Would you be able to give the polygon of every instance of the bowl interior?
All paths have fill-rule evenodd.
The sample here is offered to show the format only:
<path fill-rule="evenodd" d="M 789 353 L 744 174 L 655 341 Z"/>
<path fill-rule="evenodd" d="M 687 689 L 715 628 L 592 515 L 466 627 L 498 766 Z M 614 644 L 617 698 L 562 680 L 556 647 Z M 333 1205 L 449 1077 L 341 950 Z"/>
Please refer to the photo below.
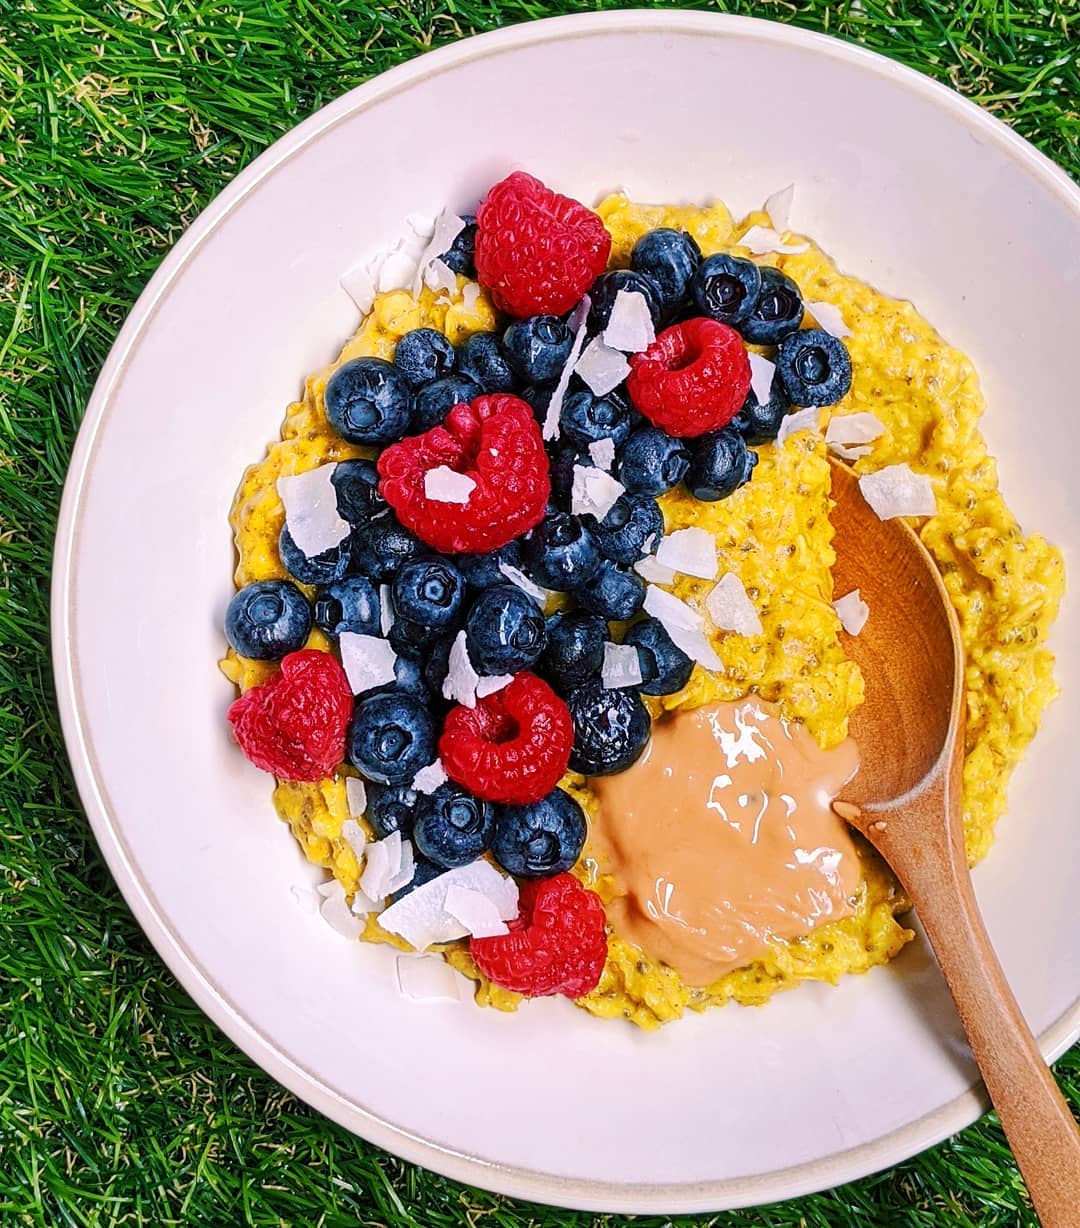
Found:
<path fill-rule="evenodd" d="M 915 943 L 890 969 L 778 997 L 765 1009 L 727 1008 L 645 1035 L 547 1000 L 509 1017 L 464 1003 L 418 1004 L 399 995 L 390 951 L 349 945 L 299 906 L 293 888 L 318 880 L 272 813 L 269 781 L 231 747 L 222 719 L 232 691 L 216 669 L 233 557 L 226 512 L 244 466 L 259 457 L 306 373 L 331 359 L 358 321 L 338 278 L 363 255 L 396 239 L 408 213 L 469 208 L 489 183 L 517 165 L 588 201 L 619 185 L 641 200 L 698 201 L 717 195 L 739 212 L 791 181 L 797 185 L 793 225 L 816 236 L 847 270 L 914 303 L 978 364 L 990 405 L 986 425 L 1008 497 L 1022 519 L 1073 551 L 1080 538 L 1080 500 L 1068 438 L 1074 340 L 1063 268 L 1078 268 L 1076 198 L 1037 156 L 985 117 L 914 75 L 831 41 L 762 23 L 697 16 L 629 13 L 539 24 L 466 43 L 409 65 L 335 103 L 265 154 L 194 226 L 137 306 L 95 393 L 69 486 L 57 566 L 57 661 L 66 731 L 89 814 L 124 892 L 160 950 L 203 1007 L 268 1070 L 338 1121 L 413 1160 L 494 1189 L 583 1207 L 680 1212 L 782 1198 L 893 1163 L 974 1117 L 973 1064 L 925 946 Z M 976 875 L 976 888 L 1001 959 L 1031 1024 L 1061 1048 L 1075 1030 L 1080 968 L 1074 901 L 1080 854 L 1069 737 L 1078 710 L 1077 603 L 1067 601 L 1056 642 L 1063 693 L 1014 783 L 997 844 Z M 757 100 L 729 111 L 725 98 Z"/>

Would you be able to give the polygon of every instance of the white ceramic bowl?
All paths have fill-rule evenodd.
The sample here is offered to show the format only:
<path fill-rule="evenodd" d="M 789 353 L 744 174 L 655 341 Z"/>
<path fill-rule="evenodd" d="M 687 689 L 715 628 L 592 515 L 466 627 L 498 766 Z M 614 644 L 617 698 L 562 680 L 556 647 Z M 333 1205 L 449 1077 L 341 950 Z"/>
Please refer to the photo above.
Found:
<path fill-rule="evenodd" d="M 304 374 L 330 360 L 358 320 L 338 278 L 357 257 L 396 238 L 408 213 L 464 206 L 518 164 L 585 200 L 621 184 L 639 199 L 697 201 L 717 194 L 741 211 L 794 180 L 796 220 L 853 272 L 914 302 L 979 365 L 991 408 L 985 425 L 1019 516 L 1076 552 L 1080 522 L 1072 431 L 1075 337 L 1078 194 L 1062 174 L 1001 124 L 931 81 L 854 47 L 784 26 L 705 14 L 627 12 L 544 21 L 464 42 L 387 73 L 322 110 L 258 158 L 194 223 L 142 295 L 109 357 L 87 412 L 65 493 L 55 568 L 54 641 L 61 711 L 75 772 L 95 833 L 129 904 L 166 962 L 205 1011 L 267 1071 L 334 1120 L 402 1156 L 467 1182 L 546 1202 L 623 1211 L 690 1212 L 786 1198 L 898 1162 L 974 1119 L 984 1105 L 957 1022 L 924 946 L 915 943 L 890 969 L 781 996 L 764 1009 L 726 1008 L 647 1035 L 546 1000 L 510 1017 L 464 1005 L 417 1004 L 398 995 L 388 950 L 350 945 L 297 907 L 290 887 L 317 879 L 272 813 L 269 780 L 246 764 L 225 733 L 230 689 L 216 670 L 233 553 L 225 517 L 241 472 L 272 437 Z M 1078 1033 L 1080 964 L 1074 900 L 1080 860 L 1074 768 L 1079 691 L 1076 602 L 1067 602 L 1057 638 L 1063 694 L 1011 789 L 1011 810 L 975 884 L 1002 961 L 1046 1054 L 1059 1054 Z"/>

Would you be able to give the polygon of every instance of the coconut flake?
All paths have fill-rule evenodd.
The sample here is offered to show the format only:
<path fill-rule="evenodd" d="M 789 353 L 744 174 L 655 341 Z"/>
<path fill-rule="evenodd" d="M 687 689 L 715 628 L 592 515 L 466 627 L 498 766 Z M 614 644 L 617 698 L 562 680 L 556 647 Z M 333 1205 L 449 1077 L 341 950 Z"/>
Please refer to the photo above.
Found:
<path fill-rule="evenodd" d="M 479 678 L 469 658 L 465 630 L 460 630 L 454 640 L 449 655 L 447 674 L 442 687 L 443 697 L 453 702 L 458 702 L 469 708 L 476 708 L 476 686 Z"/>
<path fill-rule="evenodd" d="M 759 405 L 765 406 L 770 399 L 773 380 L 775 373 L 775 363 L 758 354 L 751 351 L 748 355 L 751 373 L 751 389 Z"/>
<path fill-rule="evenodd" d="M 775 229 L 756 225 L 749 228 L 737 243 L 747 248 L 753 255 L 762 255 L 771 253 L 788 254 L 798 254 L 809 250 L 809 244 L 805 242 L 801 243 L 785 244 Z"/>
<path fill-rule="evenodd" d="M 633 645 L 619 644 L 605 641 L 602 670 L 602 678 L 603 686 L 608 689 L 618 689 L 640 685 L 643 679 L 638 651 Z"/>
<path fill-rule="evenodd" d="M 615 460 L 615 445 L 613 439 L 606 438 L 591 442 L 588 446 L 589 455 L 595 466 L 605 471 L 610 471 Z"/>
<path fill-rule="evenodd" d="M 509 674 L 481 676 L 476 684 L 476 695 L 478 699 L 482 699 L 503 689 L 513 681 L 513 675 Z"/>
<path fill-rule="evenodd" d="M 823 301 L 806 301 L 805 306 L 810 311 L 820 327 L 835 337 L 841 339 L 852 336 L 852 331 L 847 327 L 840 309 L 833 304 Z"/>
<path fill-rule="evenodd" d="M 656 558 L 650 555 L 634 563 L 634 570 L 644 579 L 652 584 L 671 585 L 675 582 L 676 574 L 674 570 L 659 563 Z"/>
<path fill-rule="evenodd" d="M 496 904 L 488 895 L 453 883 L 448 889 L 444 906 L 446 912 L 463 926 L 471 936 L 479 938 L 500 936 L 509 933 L 508 925 L 500 916 Z"/>
<path fill-rule="evenodd" d="M 367 796 L 365 782 L 358 777 L 346 777 L 345 784 L 347 804 L 350 816 L 354 818 L 359 818 L 366 812 L 367 804 Z"/>
<path fill-rule="evenodd" d="M 429 265 L 423 275 L 424 284 L 432 291 L 441 294 L 453 294 L 457 289 L 457 274 L 440 259 L 434 259 Z"/>
<path fill-rule="evenodd" d="M 524 591 L 543 607 L 546 603 L 550 591 L 536 584 L 519 569 L 508 563 L 500 562 L 498 566 L 499 571 L 512 583 Z"/>
<path fill-rule="evenodd" d="M 664 537 L 660 544 L 655 556 L 658 563 L 679 573 L 707 580 L 715 578 L 718 571 L 716 541 L 712 534 L 700 527 L 689 527 L 676 530 Z"/>
<path fill-rule="evenodd" d="M 421 285 L 430 266 L 436 261 L 442 263 L 440 259 L 450 248 L 460 233 L 464 230 L 466 223 L 462 218 L 444 209 L 433 222 L 429 233 L 430 237 L 417 258 L 413 283 L 413 294 L 415 298 L 420 294 Z M 456 289 L 456 280 L 450 289 Z"/>
<path fill-rule="evenodd" d="M 403 865 L 402 840 L 400 831 L 395 830 L 385 838 L 367 845 L 364 871 L 359 883 L 360 888 L 371 900 L 378 901 L 383 899 L 390 893 L 392 880 L 401 872 Z"/>
<path fill-rule="evenodd" d="M 741 578 L 734 573 L 729 572 L 724 575 L 713 588 L 706 599 L 706 609 L 713 624 L 717 629 L 731 631 L 744 636 L 759 635 L 764 631 L 759 615 L 748 595 Z"/>
<path fill-rule="evenodd" d="M 424 491 L 427 498 L 436 502 L 459 504 L 467 504 L 471 493 L 476 487 L 476 481 L 468 475 L 457 472 L 447 466 L 443 465 L 426 471 L 424 478 Z"/>
<path fill-rule="evenodd" d="M 387 253 L 379 263 L 376 283 L 379 294 L 388 293 L 397 290 L 412 290 L 417 266 L 415 257 L 402 245 Z"/>
<path fill-rule="evenodd" d="M 588 386 L 596 396 L 603 397 L 612 391 L 625 380 L 631 369 L 625 355 L 618 350 L 610 348 L 601 338 L 597 337 L 592 340 L 575 365 L 574 371 Z"/>
<path fill-rule="evenodd" d="M 316 892 L 304 887 L 292 885 L 290 891 L 297 906 L 305 913 L 313 916 L 319 908 L 320 898 Z"/>
<path fill-rule="evenodd" d="M 900 516 L 933 516 L 936 512 L 936 501 L 930 476 L 914 473 L 906 462 L 888 466 L 859 478 L 859 485 L 865 499 L 880 519 L 888 519 Z"/>
<path fill-rule="evenodd" d="M 603 343 L 612 350 L 632 353 L 642 352 L 655 341 L 655 331 L 650 310 L 645 298 L 639 291 L 618 290 L 608 323 L 603 333 Z"/>
<path fill-rule="evenodd" d="M 469 864 L 447 872 L 416 888 L 383 912 L 379 921 L 384 929 L 402 938 L 419 952 L 436 943 L 448 942 L 466 935 L 469 931 L 445 909 L 447 895 L 451 887 L 456 886 L 476 892 L 494 901 L 497 917 L 503 921 L 514 920 L 518 914 L 518 889 L 513 879 L 499 873 L 490 862 L 480 859 Z"/>
<path fill-rule="evenodd" d="M 434 762 L 420 769 L 415 775 L 410 787 L 414 790 L 429 796 L 449 779 L 440 758 L 436 758 Z"/>
<path fill-rule="evenodd" d="M 318 909 L 322 919 L 338 933 L 348 939 L 353 940 L 358 939 L 364 928 L 364 921 L 353 914 L 348 905 L 343 885 L 335 879 L 320 885 L 318 892 L 323 897 Z"/>
<path fill-rule="evenodd" d="M 809 407 L 786 415 L 781 422 L 776 440 L 777 446 L 781 446 L 788 437 L 802 430 L 811 430 L 815 431 L 820 429 L 820 407 Z"/>
<path fill-rule="evenodd" d="M 792 183 L 770 195 L 765 201 L 763 207 L 776 231 L 782 233 L 789 229 L 791 211 L 796 186 Z"/>
<path fill-rule="evenodd" d="M 382 583 L 379 588 L 380 610 L 380 629 L 383 636 L 388 634 L 394 623 L 396 616 L 393 603 L 391 585 Z"/>
<path fill-rule="evenodd" d="M 474 282 L 469 282 L 463 287 L 461 296 L 463 307 L 468 311 L 474 311 L 479 301 L 480 295 L 480 287 L 478 283 Z"/>
<path fill-rule="evenodd" d="M 885 432 L 884 424 L 873 414 L 868 412 L 860 412 L 832 417 L 826 430 L 825 440 L 831 452 L 847 460 L 853 460 L 868 454 L 873 450 L 870 444 Z"/>
<path fill-rule="evenodd" d="M 709 669 L 720 670 L 724 665 L 704 634 L 704 618 L 676 596 L 650 583 L 647 588 L 643 609 L 662 623 L 673 642 L 695 661 Z"/>
<path fill-rule="evenodd" d="M 573 468 L 573 478 L 571 496 L 571 511 L 576 515 L 592 514 L 601 522 L 620 496 L 625 493 L 625 487 L 610 474 L 599 468 L 575 464 Z"/>
<path fill-rule="evenodd" d="M 415 858 L 412 842 L 408 839 L 403 839 L 401 843 L 399 868 L 390 879 L 387 889 L 387 894 L 392 895 L 412 882 L 415 872 Z"/>
<path fill-rule="evenodd" d="M 358 863 L 362 861 L 365 855 L 365 847 L 367 843 L 367 837 L 364 830 L 354 818 L 349 818 L 342 823 L 341 830 L 341 838 L 353 852 L 357 859 Z"/>
<path fill-rule="evenodd" d="M 833 602 L 834 608 L 845 631 L 854 636 L 859 634 L 867 622 L 869 615 L 869 605 L 861 599 L 860 589 L 856 589 Z"/>
<path fill-rule="evenodd" d="M 299 474 L 277 478 L 277 491 L 284 505 L 286 525 L 294 543 L 305 556 L 312 558 L 339 545 L 350 532 L 350 525 L 339 515 L 337 507 L 337 492 L 330 481 L 336 465 L 326 464 Z"/>
<path fill-rule="evenodd" d="M 567 323 L 574 333 L 574 338 L 570 352 L 549 400 L 542 431 L 542 439 L 547 440 L 558 438 L 560 431 L 559 422 L 562 405 L 571 377 L 580 356 L 587 337 L 586 323 L 591 304 L 590 295 L 585 295 L 571 314 Z"/>
<path fill-rule="evenodd" d="M 397 655 L 391 645 L 380 637 L 345 631 L 339 635 L 339 647 L 343 667 L 354 695 L 358 694 L 395 681 L 395 667 Z"/>
<path fill-rule="evenodd" d="M 461 1003 L 459 988 L 461 982 L 459 975 L 444 959 L 436 955 L 419 956 L 399 954 L 396 959 L 396 977 L 399 990 L 405 997 L 415 1001 L 447 1001 Z"/>
<path fill-rule="evenodd" d="M 369 260 L 365 260 L 346 271 L 340 278 L 340 284 L 360 311 L 365 317 L 373 308 L 376 292 L 376 282 L 371 270 Z"/>

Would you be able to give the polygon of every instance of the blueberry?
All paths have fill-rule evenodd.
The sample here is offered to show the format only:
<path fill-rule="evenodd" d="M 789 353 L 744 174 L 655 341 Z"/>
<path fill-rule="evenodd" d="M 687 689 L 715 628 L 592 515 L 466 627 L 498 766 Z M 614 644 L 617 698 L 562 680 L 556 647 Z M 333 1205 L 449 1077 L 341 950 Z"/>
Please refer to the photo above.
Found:
<path fill-rule="evenodd" d="M 400 785 L 409 784 L 418 771 L 434 761 L 436 754 L 436 725 L 426 706 L 412 695 L 394 692 L 370 696 L 357 704 L 347 731 L 346 750 L 348 760 L 367 778 L 378 783 Z"/>
<path fill-rule="evenodd" d="M 475 239 L 477 229 L 475 217 L 466 215 L 462 218 L 466 225 L 454 240 L 450 248 L 439 257 L 452 271 L 470 279 L 476 279 L 477 275 L 474 260 Z"/>
<path fill-rule="evenodd" d="M 384 444 L 397 441 L 408 433 L 413 411 L 412 393 L 404 374 L 391 363 L 379 358 L 365 357 L 347 361 L 333 373 L 326 386 L 324 397 L 327 418 L 334 429 L 347 441 L 358 444 Z"/>
<path fill-rule="evenodd" d="M 655 618 L 647 617 L 631 626 L 626 635 L 623 643 L 637 647 L 643 681 L 638 690 L 650 695 L 667 695 L 681 690 L 689 682 L 694 666 L 693 660 L 674 644 L 663 624 Z"/>
<path fill-rule="evenodd" d="M 457 632 L 443 635 L 437 638 L 427 651 L 424 667 L 424 679 L 430 693 L 434 698 L 435 704 L 442 701 L 442 688 L 448 672 L 450 652 L 457 634 Z"/>
<path fill-rule="evenodd" d="M 411 836 L 418 806 L 422 795 L 418 792 L 406 786 L 393 786 L 370 783 L 366 785 L 367 805 L 365 816 L 378 838 L 384 838 L 399 830 L 404 838 Z"/>
<path fill-rule="evenodd" d="M 617 389 L 602 397 L 597 397 L 590 390 L 582 389 L 567 396 L 560 411 L 560 429 L 562 435 L 580 448 L 585 449 L 590 443 L 610 438 L 617 445 L 622 444 L 640 419 L 625 395 Z"/>
<path fill-rule="evenodd" d="M 351 570 L 378 583 L 389 582 L 404 563 L 418 556 L 427 549 L 419 539 L 400 524 L 392 512 L 387 511 L 371 520 L 362 532 L 353 535 L 352 544 Z"/>
<path fill-rule="evenodd" d="M 413 651 L 408 652 L 398 652 L 394 665 L 394 682 L 370 688 L 357 694 L 359 700 L 375 694 L 400 693 L 411 695 L 424 704 L 429 706 L 431 699 L 431 693 L 426 683 L 422 658 Z"/>
<path fill-rule="evenodd" d="M 594 283 L 590 291 L 591 306 L 588 318 L 588 328 L 591 333 L 601 332 L 607 325 L 619 290 L 641 293 L 647 302 L 654 326 L 660 326 L 664 313 L 663 297 L 660 287 L 649 276 L 631 270 L 622 269 L 603 273 Z"/>
<path fill-rule="evenodd" d="M 414 824 L 413 837 L 417 849 L 430 861 L 447 869 L 466 865 L 481 856 L 490 846 L 494 828 L 494 809 L 491 803 L 479 799 L 453 783 L 447 782 L 436 789 L 434 793 L 421 799 Z"/>
<path fill-rule="evenodd" d="M 541 425 L 545 422 L 552 392 L 554 387 L 550 385 L 529 385 L 522 389 L 518 395 L 529 405 L 537 422 Z"/>
<path fill-rule="evenodd" d="M 460 374 L 473 381 L 485 393 L 508 392 L 514 388 L 515 379 L 498 335 L 492 332 L 478 332 L 469 337 L 463 344 L 459 352 L 458 367 Z"/>
<path fill-rule="evenodd" d="M 312 557 L 306 556 L 295 544 L 287 527 L 283 527 L 278 541 L 279 555 L 282 563 L 290 574 L 301 583 L 311 585 L 326 585 L 341 579 L 349 568 L 351 547 L 351 537 L 346 537 L 340 544 Z"/>
<path fill-rule="evenodd" d="M 788 336 L 780 345 L 777 357 L 777 372 L 792 403 L 799 406 L 826 406 L 835 404 L 849 391 L 852 379 L 852 367 L 848 351 L 841 341 L 823 329 L 807 329 Z"/>
<path fill-rule="evenodd" d="M 586 819 L 581 807 L 570 795 L 559 788 L 544 798 L 528 805 L 501 805 L 496 807 L 494 831 L 491 846 L 492 856 L 508 873 L 525 878 L 548 877 L 567 871 L 575 864 L 582 850 L 586 834 Z"/>
<path fill-rule="evenodd" d="M 571 501 L 574 465 L 585 463 L 582 452 L 574 445 L 550 441 L 545 446 L 549 457 L 551 490 L 550 502 L 558 511 L 569 512 Z"/>
<path fill-rule="evenodd" d="M 740 325 L 749 318 L 757 302 L 762 284 L 762 270 L 751 261 L 725 254 L 709 256 L 703 261 L 692 279 L 691 291 L 696 307 L 703 315 L 732 326 Z"/>
<path fill-rule="evenodd" d="M 604 557 L 597 568 L 585 582 L 574 591 L 582 608 L 610 621 L 628 620 L 642 608 L 647 585 L 640 575 Z"/>
<path fill-rule="evenodd" d="M 639 758 L 649 741 L 651 724 L 648 712 L 639 696 L 632 689 L 606 689 L 600 680 L 593 680 L 572 691 L 566 699 L 574 730 L 574 741 L 569 763 L 571 770 L 592 776 L 610 774 L 625 770 Z"/>
<path fill-rule="evenodd" d="M 400 655 L 421 655 L 431 650 L 442 633 L 439 628 L 432 628 L 425 624 L 408 619 L 398 615 L 388 631 L 387 638 L 394 651 Z"/>
<path fill-rule="evenodd" d="M 522 563 L 520 539 L 515 539 L 505 545 L 491 552 L 479 554 L 463 554 L 455 556 L 454 562 L 461 574 L 470 586 L 478 590 L 507 582 L 507 577 L 500 569 L 500 564 L 505 564 L 521 570 Z"/>
<path fill-rule="evenodd" d="M 740 433 L 748 445 L 759 445 L 776 438 L 782 421 L 791 406 L 778 371 L 773 374 L 768 400 L 762 405 L 751 388 L 742 407 L 728 425 Z"/>
<path fill-rule="evenodd" d="M 604 644 L 610 638 L 607 623 L 601 616 L 581 610 L 558 612 L 547 620 L 546 646 L 540 660 L 540 667 L 557 691 L 562 695 L 601 674 L 604 656 Z"/>
<path fill-rule="evenodd" d="M 617 452 L 615 474 L 629 492 L 653 495 L 663 494 L 679 483 L 685 475 L 690 463 L 690 453 L 684 442 L 673 438 L 659 428 L 648 426 L 634 430 Z"/>
<path fill-rule="evenodd" d="M 646 555 L 654 552 L 664 534 L 664 519 L 658 504 L 652 496 L 640 493 L 628 493 L 619 497 L 593 531 L 600 550 L 608 558 L 618 563 L 633 564 Z"/>
<path fill-rule="evenodd" d="M 419 328 L 409 332 L 398 342 L 394 356 L 394 364 L 401 372 L 411 387 L 415 389 L 449 375 L 455 363 L 456 353 L 452 344 L 442 333 L 430 328 Z"/>
<path fill-rule="evenodd" d="M 277 660 L 301 648 L 307 640 L 312 624 L 312 612 L 307 600 L 298 588 L 289 580 L 269 580 L 249 584 L 238 591 L 229 603 L 225 618 L 225 632 L 228 642 L 239 655 L 256 660 Z"/>
<path fill-rule="evenodd" d="M 338 514 L 355 527 L 365 523 L 371 518 L 387 510 L 388 506 L 378 491 L 379 476 L 374 462 L 366 459 L 354 459 L 339 462 L 335 467 L 330 480 L 335 489 Z"/>
<path fill-rule="evenodd" d="M 599 564 L 601 554 L 591 531 L 578 517 L 565 512 L 558 512 L 549 516 L 526 537 L 523 549 L 523 556 L 530 575 L 543 587 L 557 591 L 572 591 L 587 579 Z"/>
<path fill-rule="evenodd" d="M 394 578 L 392 586 L 394 609 L 399 617 L 421 624 L 434 630 L 446 630 L 455 623 L 464 601 L 465 581 L 456 567 L 447 560 L 439 557 L 425 556 L 403 564 Z"/>
<path fill-rule="evenodd" d="M 748 480 L 758 459 L 757 454 L 748 448 L 744 438 L 730 426 L 721 430 L 710 432 L 693 441 L 691 463 L 686 479 L 686 486 L 696 498 L 705 501 L 716 501 L 727 497 Z"/>
<path fill-rule="evenodd" d="M 474 381 L 461 375 L 449 375 L 423 387 L 416 393 L 413 426 L 414 433 L 423 433 L 444 422 L 447 415 L 455 405 L 469 403 L 481 394 L 481 389 Z"/>
<path fill-rule="evenodd" d="M 745 340 L 754 344 L 776 345 L 786 336 L 800 327 L 804 312 L 804 306 L 800 290 L 796 283 L 778 270 L 770 267 L 766 267 L 761 270 L 761 286 L 751 315 L 740 324 L 740 330 Z"/>
<path fill-rule="evenodd" d="M 469 612 L 466 621 L 468 655 L 479 675 L 511 674 L 530 669 L 539 657 L 545 645 L 546 633 L 544 617 L 535 600 L 514 584 L 501 584 L 485 589 L 477 598 Z"/>
<path fill-rule="evenodd" d="M 688 295 L 690 282 L 702 259 L 700 249 L 694 238 L 685 232 L 668 228 L 658 228 L 643 235 L 634 246 L 630 260 L 631 269 L 647 276 L 658 286 L 666 316 L 672 316 Z"/>
<path fill-rule="evenodd" d="M 391 902 L 397 902 L 412 891 L 446 872 L 444 868 L 413 852 L 413 877 L 408 883 L 390 896 Z"/>
<path fill-rule="evenodd" d="M 368 579 L 360 576 L 348 576 L 332 584 L 318 589 L 315 594 L 314 609 L 315 624 L 326 634 L 336 638 L 343 632 L 371 635 L 380 635 L 381 612 L 378 592 Z"/>
<path fill-rule="evenodd" d="M 573 334 L 565 321 L 556 316 L 540 315 L 516 321 L 505 330 L 502 341 L 504 355 L 516 377 L 529 384 L 539 384 L 556 380 L 564 367 L 573 343 Z"/>

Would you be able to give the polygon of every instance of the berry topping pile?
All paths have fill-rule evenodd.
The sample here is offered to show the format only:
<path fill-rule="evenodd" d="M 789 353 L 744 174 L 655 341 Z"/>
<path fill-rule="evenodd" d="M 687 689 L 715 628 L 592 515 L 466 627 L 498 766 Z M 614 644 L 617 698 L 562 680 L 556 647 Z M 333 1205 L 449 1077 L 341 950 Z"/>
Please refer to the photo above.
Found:
<path fill-rule="evenodd" d="M 571 875 L 586 843 L 586 814 L 562 781 L 568 771 L 593 776 L 624 771 L 642 755 L 650 737 L 651 713 L 642 697 L 679 693 L 697 668 L 721 668 L 700 614 L 667 590 L 676 574 L 715 577 L 716 544 L 704 527 L 667 532 L 659 498 L 681 484 L 698 501 L 724 500 L 752 478 L 759 446 L 776 438 L 791 407 L 834 405 L 851 387 L 851 362 L 843 343 L 823 328 L 802 328 L 804 305 L 798 285 L 778 269 L 727 253 L 704 256 L 691 235 L 664 227 L 641 236 L 625 269 L 607 269 L 612 240 L 597 214 L 519 171 L 492 187 L 475 214 L 440 232 L 444 274 L 477 279 L 503 315 L 499 331 L 476 332 L 457 345 L 431 326 L 402 335 L 391 358 L 353 357 L 334 368 L 321 397 L 327 425 L 365 455 L 278 478 L 286 515 L 277 548 L 286 577 L 247 584 L 228 605 L 224 630 L 235 654 L 277 670 L 234 702 L 227 714 L 237 740 L 252 763 L 285 781 L 344 779 L 360 878 L 351 910 L 378 912 L 382 926 L 418 947 L 468 938 L 474 963 L 493 983 L 525 995 L 585 995 L 597 986 L 608 952 L 602 900 Z"/>

